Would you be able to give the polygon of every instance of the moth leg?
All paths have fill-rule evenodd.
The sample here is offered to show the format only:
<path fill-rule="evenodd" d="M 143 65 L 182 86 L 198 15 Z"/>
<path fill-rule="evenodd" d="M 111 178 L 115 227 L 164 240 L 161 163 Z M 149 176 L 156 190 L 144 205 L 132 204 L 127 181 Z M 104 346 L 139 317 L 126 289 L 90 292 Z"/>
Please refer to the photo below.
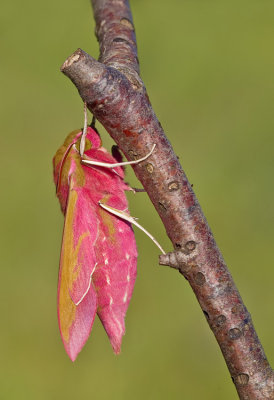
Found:
<path fill-rule="evenodd" d="M 146 190 L 142 188 L 137 188 L 131 187 L 128 183 L 127 186 L 128 184 L 128 189 L 126 190 L 131 191 L 135 194 L 138 193 L 146 193 Z"/>
<path fill-rule="evenodd" d="M 111 151 L 112 155 L 118 163 L 122 162 L 123 160 L 123 156 L 120 150 L 118 145 L 113 145 Z"/>
<path fill-rule="evenodd" d="M 99 200 L 99 206 L 106 210 L 110 213 L 121 218 L 122 219 L 136 226 L 144 232 L 155 244 L 160 250 L 163 254 L 166 254 L 162 247 L 161 246 L 153 236 L 143 227 L 138 223 L 136 218 L 133 217 L 121 210 L 119 210 L 107 205 L 103 202 Z"/>
<path fill-rule="evenodd" d="M 111 168 L 113 173 L 114 173 L 122 179 L 124 178 L 113 168 Z M 109 164 L 108 163 L 108 165 L 109 165 Z"/>
<path fill-rule="evenodd" d="M 142 161 L 146 160 L 153 152 L 156 146 L 156 144 L 153 144 L 152 148 L 148 154 L 141 158 L 137 160 L 123 162 L 117 163 L 107 163 L 90 160 L 89 160 L 82 158 L 82 163 L 88 165 L 105 167 L 110 169 L 121 166 L 137 164 Z"/>
<path fill-rule="evenodd" d="M 117 145 L 113 145 L 112 148 L 112 156 L 116 159 L 118 163 L 122 162 L 123 158 L 123 156 L 119 149 L 119 146 Z M 128 187 L 127 191 L 131 191 L 135 194 L 138 192 L 146 192 L 146 190 L 142 188 L 141 189 L 137 188 L 135 188 L 131 187 L 129 183 L 126 183 Z M 117 172 L 113 169 L 113 172 L 120 176 Z"/>
<path fill-rule="evenodd" d="M 92 120 L 90 126 L 91 128 L 95 129 L 96 118 L 93 114 Z"/>

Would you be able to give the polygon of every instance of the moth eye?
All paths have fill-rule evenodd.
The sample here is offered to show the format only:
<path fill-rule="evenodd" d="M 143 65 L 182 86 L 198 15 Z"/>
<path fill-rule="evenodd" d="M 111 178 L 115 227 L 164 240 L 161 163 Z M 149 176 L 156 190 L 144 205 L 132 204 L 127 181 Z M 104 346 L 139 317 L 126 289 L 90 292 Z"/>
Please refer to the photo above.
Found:
<path fill-rule="evenodd" d="M 91 149 L 92 147 L 92 142 L 91 144 L 90 140 L 86 139 L 85 144 L 85 151 Z"/>
<path fill-rule="evenodd" d="M 92 148 L 92 144 L 86 137 L 85 143 L 85 147 L 84 151 L 86 151 Z M 81 137 L 80 137 L 75 144 L 75 146 L 78 152 L 80 152 L 80 147 Z"/>

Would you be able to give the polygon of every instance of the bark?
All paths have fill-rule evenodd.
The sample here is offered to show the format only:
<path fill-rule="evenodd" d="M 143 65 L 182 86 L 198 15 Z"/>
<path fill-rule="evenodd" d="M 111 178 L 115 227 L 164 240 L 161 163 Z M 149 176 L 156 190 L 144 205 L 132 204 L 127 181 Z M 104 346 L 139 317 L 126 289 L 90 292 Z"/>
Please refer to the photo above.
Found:
<path fill-rule="evenodd" d="M 133 167 L 136 175 L 144 187 L 161 218 L 175 251 L 166 255 L 160 256 L 160 264 L 174 267 L 187 279 L 193 290 L 220 347 L 240 399 L 273 399 L 273 373 L 256 333 L 249 313 L 244 304 L 219 250 L 191 186 L 152 108 L 144 85 L 139 75 L 139 67 L 134 28 L 128 0 L 91 0 L 96 24 L 96 34 L 100 47 L 100 57 L 97 61 L 80 49 L 67 59 L 61 68 L 62 72 L 72 80 L 89 109 L 106 129 L 129 160 L 140 158 L 149 152 L 155 142 L 156 148 L 149 159 Z"/>

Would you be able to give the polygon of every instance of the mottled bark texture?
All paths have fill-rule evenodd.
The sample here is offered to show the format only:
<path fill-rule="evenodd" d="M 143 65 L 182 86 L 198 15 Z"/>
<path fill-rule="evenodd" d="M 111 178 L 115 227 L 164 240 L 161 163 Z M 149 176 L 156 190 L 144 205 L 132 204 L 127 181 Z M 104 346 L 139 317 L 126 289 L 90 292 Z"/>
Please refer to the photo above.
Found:
<path fill-rule="evenodd" d="M 148 153 L 154 143 L 157 147 L 149 159 L 133 167 L 138 178 L 143 185 L 162 220 L 175 251 L 160 257 L 160 264 L 167 265 L 177 269 L 187 279 L 193 290 L 222 351 L 232 378 L 241 399 L 273 399 L 273 374 L 257 336 L 250 317 L 222 257 L 190 184 L 151 106 L 144 84 L 140 78 L 135 35 L 129 4 L 127 0 L 91 0 L 96 23 L 96 33 L 100 46 L 100 58 L 98 62 L 80 49 L 67 59 L 61 68 L 62 72 L 72 80 L 89 109 L 106 129 L 129 160 L 141 157 Z"/>

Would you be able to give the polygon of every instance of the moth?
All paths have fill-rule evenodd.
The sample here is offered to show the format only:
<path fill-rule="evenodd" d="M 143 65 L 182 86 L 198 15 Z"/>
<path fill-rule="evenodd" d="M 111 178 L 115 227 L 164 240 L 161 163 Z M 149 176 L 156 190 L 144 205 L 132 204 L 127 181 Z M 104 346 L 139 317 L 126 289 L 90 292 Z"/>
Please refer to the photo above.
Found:
<path fill-rule="evenodd" d="M 149 235 L 156 244 L 160 246 L 153 237 L 130 216 L 125 191 L 132 189 L 125 183 L 123 165 L 139 163 L 149 157 L 154 148 L 144 157 L 136 161 L 122 163 L 119 156 L 110 155 L 102 145 L 100 137 L 96 130 L 85 125 L 84 131 L 78 130 L 69 134 L 64 143 L 57 152 L 53 160 L 56 191 L 65 218 L 60 260 L 58 287 L 58 322 L 62 340 L 66 351 L 73 362 L 89 337 L 96 314 L 99 316 L 115 353 L 120 353 L 122 337 L 125 332 L 125 316 L 132 294 L 136 277 L 137 261 L 137 248 L 131 224 L 137 225 Z"/>

